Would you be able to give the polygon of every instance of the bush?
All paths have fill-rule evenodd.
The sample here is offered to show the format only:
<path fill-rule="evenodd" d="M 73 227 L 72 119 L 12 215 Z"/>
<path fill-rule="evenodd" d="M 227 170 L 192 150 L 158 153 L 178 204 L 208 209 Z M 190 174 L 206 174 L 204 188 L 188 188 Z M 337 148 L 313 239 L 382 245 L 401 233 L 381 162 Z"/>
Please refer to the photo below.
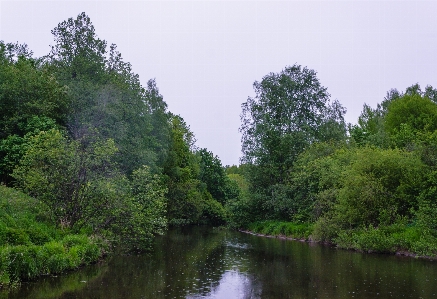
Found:
<path fill-rule="evenodd" d="M 343 230 L 356 230 L 365 229 L 370 226 L 375 227 L 389 226 L 404 218 L 412 219 L 419 204 L 418 197 L 421 191 L 423 178 L 428 170 L 417 155 L 396 149 L 392 150 L 385 150 L 374 148 L 361 148 L 356 151 L 350 164 L 344 167 L 334 202 L 331 209 L 325 213 L 323 217 L 318 220 L 315 229 L 315 236 L 319 239 L 332 241 L 336 238 L 341 241 L 345 236 L 340 237 L 338 233 Z"/>

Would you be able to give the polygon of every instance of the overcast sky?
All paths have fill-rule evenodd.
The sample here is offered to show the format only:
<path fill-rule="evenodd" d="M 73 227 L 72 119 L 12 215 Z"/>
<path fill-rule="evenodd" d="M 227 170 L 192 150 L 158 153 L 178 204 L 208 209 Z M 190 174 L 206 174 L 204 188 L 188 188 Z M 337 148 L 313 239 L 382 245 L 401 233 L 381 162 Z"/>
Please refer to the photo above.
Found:
<path fill-rule="evenodd" d="M 0 1 L 0 39 L 9 42 L 27 43 L 37 57 L 47 54 L 53 41 L 51 30 L 59 23 L 84 11 L 91 18 L 99 38 L 116 44 L 124 59 L 132 64 L 134 72 L 138 73 L 144 87 L 149 79 L 154 78 L 171 112 L 182 115 L 196 136 L 198 147 L 205 147 L 221 158 L 223 165 L 238 164 L 241 148 L 239 131 L 241 104 L 254 95 L 252 83 L 271 72 L 279 72 L 286 66 L 296 63 L 317 71 L 321 84 L 327 88 L 333 99 L 337 99 L 347 108 L 346 121 L 355 124 L 364 103 L 376 106 L 391 88 L 403 89 L 418 82 L 423 88 L 429 84 L 437 88 L 437 1 L 198 1 Z"/>

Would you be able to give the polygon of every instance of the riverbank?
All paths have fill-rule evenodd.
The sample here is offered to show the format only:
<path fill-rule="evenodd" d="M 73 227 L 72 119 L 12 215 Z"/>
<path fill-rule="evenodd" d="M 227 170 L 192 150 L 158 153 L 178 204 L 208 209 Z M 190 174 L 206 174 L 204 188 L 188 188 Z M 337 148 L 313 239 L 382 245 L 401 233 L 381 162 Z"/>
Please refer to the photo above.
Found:
<path fill-rule="evenodd" d="M 84 233 L 78 234 L 57 227 L 51 222 L 49 213 L 44 205 L 39 201 L 28 196 L 17 190 L 0 185 L 0 288 L 17 286 L 22 281 L 31 280 L 43 275 L 52 275 L 75 269 L 95 262 L 102 258 L 108 248 L 99 238 Z"/>
<path fill-rule="evenodd" d="M 314 228 L 313 224 L 276 221 L 260 221 L 248 225 L 246 229 L 239 230 L 241 232 L 251 234 L 262 237 L 275 238 L 308 242 L 319 242 L 337 247 L 342 249 L 353 250 L 365 253 L 383 253 L 436 260 L 437 258 L 437 238 L 431 233 L 417 227 L 400 224 L 377 228 L 370 227 L 366 228 L 344 231 L 340 231 L 336 237 L 331 240 L 319 240 L 313 236 Z"/>
<path fill-rule="evenodd" d="M 266 237 L 272 237 L 292 240 L 305 241 L 312 241 L 311 234 L 313 230 L 313 225 L 306 223 L 298 223 L 278 221 L 258 221 L 248 225 L 246 230 L 239 230 L 243 232 Z"/>

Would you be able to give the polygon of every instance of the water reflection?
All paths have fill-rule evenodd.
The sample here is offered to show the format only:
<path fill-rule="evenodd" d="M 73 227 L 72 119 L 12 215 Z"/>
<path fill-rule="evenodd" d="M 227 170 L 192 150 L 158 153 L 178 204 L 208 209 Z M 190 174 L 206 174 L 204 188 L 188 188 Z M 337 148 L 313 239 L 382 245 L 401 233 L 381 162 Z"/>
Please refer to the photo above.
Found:
<path fill-rule="evenodd" d="M 56 278 L 46 278 L 40 281 L 26 284 L 20 289 L 11 293 L 0 293 L 0 299 L 31 298 L 106 298 L 110 299 L 127 298 L 297 298 L 428 298 L 437 297 L 437 263 L 431 261 L 383 255 L 371 255 L 333 249 L 325 246 L 312 246 L 306 243 L 258 237 L 235 232 L 222 231 L 196 227 L 170 231 L 167 236 L 156 239 L 155 250 L 151 255 L 114 257 L 104 265 L 95 265 L 74 273 Z"/>

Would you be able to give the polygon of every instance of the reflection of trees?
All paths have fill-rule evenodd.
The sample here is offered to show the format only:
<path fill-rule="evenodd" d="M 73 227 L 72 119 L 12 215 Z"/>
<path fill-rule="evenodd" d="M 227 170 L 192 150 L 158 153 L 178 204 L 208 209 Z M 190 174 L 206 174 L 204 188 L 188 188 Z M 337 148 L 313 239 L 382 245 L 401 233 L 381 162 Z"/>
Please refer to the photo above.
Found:
<path fill-rule="evenodd" d="M 309 246 L 305 243 L 249 236 L 244 237 L 253 246 L 249 253 L 250 259 L 248 272 L 254 273 L 254 280 L 263 282 L 259 298 L 350 298 L 354 295 L 354 298 L 398 298 L 408 296 L 412 298 L 428 297 L 437 292 L 437 285 L 435 279 L 437 272 L 434 263 L 430 262 L 385 255 L 367 254 L 335 249 L 323 246 Z"/>
<path fill-rule="evenodd" d="M 155 250 L 150 255 L 132 256 L 115 256 L 104 266 L 92 266 L 59 278 L 46 278 L 35 284 L 26 284 L 16 293 L 4 298 L 57 298 L 61 299 L 80 298 L 197 298 L 210 296 L 216 298 L 350 298 L 377 298 L 419 297 L 428 298 L 437 292 L 437 269 L 434 262 L 382 255 L 363 254 L 304 243 L 259 237 L 226 231 L 216 231 L 209 228 L 195 228 L 172 230 L 167 236 L 156 239 Z M 83 279 L 88 283 L 80 283 Z"/>
<path fill-rule="evenodd" d="M 51 276 L 43 277 L 33 282 L 22 283 L 20 287 L 16 289 L 12 289 L 8 295 L 6 291 L 0 292 L 0 298 L 17 299 L 22 299 L 26 298 L 39 299 L 71 298 L 68 294 L 78 293 L 89 285 L 94 282 L 107 271 L 108 267 L 105 265 L 91 265 L 77 271 L 68 273 L 55 277 Z"/>

